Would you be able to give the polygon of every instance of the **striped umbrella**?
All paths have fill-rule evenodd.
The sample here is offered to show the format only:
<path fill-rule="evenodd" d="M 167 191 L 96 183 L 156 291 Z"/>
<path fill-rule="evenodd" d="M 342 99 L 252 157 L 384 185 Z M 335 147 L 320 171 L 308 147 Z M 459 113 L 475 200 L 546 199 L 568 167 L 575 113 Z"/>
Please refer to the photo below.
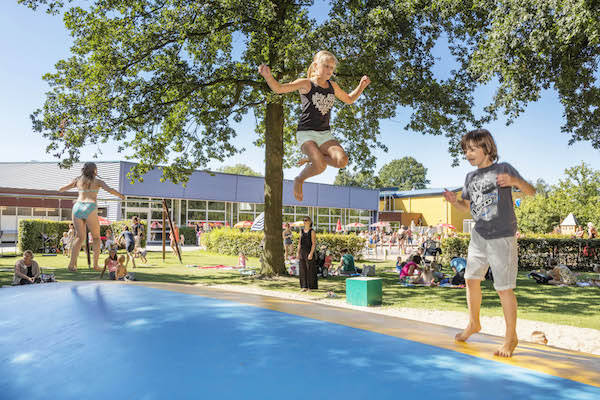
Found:
<path fill-rule="evenodd" d="M 250 229 L 252 231 L 259 231 L 264 230 L 264 212 L 261 212 L 255 219 Z"/>

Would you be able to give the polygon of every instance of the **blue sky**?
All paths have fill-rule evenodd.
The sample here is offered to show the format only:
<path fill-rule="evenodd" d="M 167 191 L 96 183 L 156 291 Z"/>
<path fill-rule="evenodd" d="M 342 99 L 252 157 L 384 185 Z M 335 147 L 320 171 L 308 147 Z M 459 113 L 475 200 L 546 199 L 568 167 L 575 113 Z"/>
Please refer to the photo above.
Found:
<path fill-rule="evenodd" d="M 48 86 L 42 79 L 43 74 L 54 70 L 54 64 L 60 59 L 68 57 L 71 39 L 60 17 L 49 16 L 42 12 L 35 12 L 17 4 L 16 0 L 5 0 L 0 8 L 0 33 L 3 56 L 0 60 L 0 85 L 2 92 L 0 99 L 0 134 L 3 139 L 0 149 L 0 161 L 56 161 L 46 151 L 47 141 L 31 130 L 30 113 L 42 105 Z M 487 126 L 495 137 L 501 159 L 514 165 L 526 179 L 534 180 L 541 178 L 550 183 L 556 183 L 563 174 L 564 169 L 585 162 L 595 169 L 600 169 L 600 152 L 591 148 L 588 143 L 579 143 L 568 147 L 569 136 L 560 132 L 560 127 L 563 123 L 563 110 L 554 91 L 546 91 L 538 103 L 530 104 L 525 113 L 511 125 L 507 127 L 502 119 Z M 465 174 L 473 168 L 465 160 L 457 167 L 451 167 L 451 159 L 447 151 L 447 142 L 443 136 L 427 136 L 403 130 L 410 114 L 400 113 L 392 120 L 381 121 L 381 139 L 389 148 L 389 153 L 377 152 L 377 168 L 394 159 L 411 155 L 427 168 L 432 187 L 462 186 Z M 238 145 L 247 148 L 246 152 L 222 163 L 216 162 L 209 164 L 208 168 L 215 169 L 224 165 L 243 163 L 262 173 L 264 169 L 264 149 L 253 147 L 254 133 L 254 118 L 250 116 L 235 126 L 238 131 Z M 123 154 L 118 154 L 116 145 L 102 145 L 99 160 L 124 160 Z M 480 108 L 489 103 L 494 87 L 486 86 L 477 91 L 476 106 Z M 325 173 L 310 180 L 315 182 L 332 183 L 337 173 L 336 169 L 328 168 Z M 311 11 L 318 19 L 326 13 L 326 5 L 318 2 Z M 97 147 L 86 147 L 82 153 L 82 160 L 90 160 L 97 151 Z M 299 168 L 284 170 L 284 178 L 291 179 L 298 174 Z M 445 64 L 444 52 L 440 50 L 440 65 Z"/>

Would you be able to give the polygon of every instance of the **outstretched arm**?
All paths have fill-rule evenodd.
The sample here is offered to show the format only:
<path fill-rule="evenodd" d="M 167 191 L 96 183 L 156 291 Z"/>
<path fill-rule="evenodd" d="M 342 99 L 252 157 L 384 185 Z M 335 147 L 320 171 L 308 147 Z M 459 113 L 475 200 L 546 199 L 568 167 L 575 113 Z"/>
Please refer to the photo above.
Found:
<path fill-rule="evenodd" d="M 470 211 L 470 201 L 468 200 L 461 199 L 459 200 L 456 194 L 456 193 L 448 191 L 449 190 L 445 189 L 443 194 L 446 200 L 459 210 L 466 211 Z"/>
<path fill-rule="evenodd" d="M 77 181 L 77 179 L 74 179 L 72 182 L 58 189 L 59 192 L 63 192 L 76 187 Z"/>
<path fill-rule="evenodd" d="M 290 83 L 281 84 L 273 77 L 269 66 L 263 64 L 259 66 L 258 71 L 264 78 L 269 86 L 275 93 L 280 94 L 301 90 L 306 93 L 310 90 L 310 80 L 306 78 L 296 80 Z"/>
<path fill-rule="evenodd" d="M 529 196 L 534 196 L 537 190 L 530 184 L 526 181 L 522 179 L 512 176 L 508 174 L 499 174 L 497 178 L 497 182 L 500 187 L 508 187 L 510 186 L 515 187 L 521 191 L 524 195 Z"/>
<path fill-rule="evenodd" d="M 99 179 L 97 179 L 97 182 L 100 186 L 103 189 L 109 193 L 110 193 L 124 200 L 125 198 L 125 196 L 117 191 L 108 186 L 105 182 Z"/>
<path fill-rule="evenodd" d="M 371 82 L 368 76 L 364 75 L 361 79 L 359 85 L 349 94 L 342 90 L 336 82 L 331 82 L 334 89 L 335 96 L 340 100 L 347 104 L 351 104 L 355 102 L 365 89 Z"/>

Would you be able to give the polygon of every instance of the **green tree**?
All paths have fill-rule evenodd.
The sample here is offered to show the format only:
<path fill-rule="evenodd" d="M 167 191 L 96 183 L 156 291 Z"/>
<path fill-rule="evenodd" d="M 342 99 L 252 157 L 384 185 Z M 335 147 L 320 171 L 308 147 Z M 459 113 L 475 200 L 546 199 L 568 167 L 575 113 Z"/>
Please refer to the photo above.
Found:
<path fill-rule="evenodd" d="M 521 198 L 521 205 L 515 209 L 520 229 L 524 232 L 546 233 L 551 231 L 556 225 L 560 224 L 567 215 L 572 212 L 582 226 L 588 222 L 600 223 L 600 171 L 593 170 L 587 164 L 583 164 L 566 169 L 564 178 L 560 179 L 558 184 L 551 187 L 546 195 L 539 193 L 533 198 Z"/>
<path fill-rule="evenodd" d="M 380 187 L 379 179 L 371 173 L 367 171 L 359 171 L 355 173 L 350 172 L 347 168 L 339 170 L 336 176 L 334 181 L 334 185 L 347 186 L 360 187 L 364 188 L 373 189 Z"/>
<path fill-rule="evenodd" d="M 561 131 L 570 135 L 570 145 L 576 141 L 589 141 L 594 148 L 600 149 L 600 87 L 599 83 L 600 37 L 600 7 L 597 1 L 549 0 L 485 0 L 433 0 L 428 2 L 434 11 L 438 12 L 448 33 L 453 53 L 464 72 L 482 84 L 497 83 L 496 91 L 491 104 L 487 107 L 488 117 L 494 119 L 499 112 L 506 113 L 509 123 L 524 111 L 528 103 L 538 101 L 543 91 L 551 88 L 555 90 L 564 109 L 565 121 Z"/>
<path fill-rule="evenodd" d="M 546 183 L 544 179 L 540 178 L 538 178 L 535 183 L 532 183 L 532 186 L 534 186 L 536 190 L 536 194 L 540 194 L 544 196 L 548 195 L 551 189 L 550 185 Z"/>
<path fill-rule="evenodd" d="M 221 167 L 216 171 L 220 172 L 232 174 L 252 176 L 262 176 L 260 173 L 256 172 L 250 167 L 244 164 L 237 164 L 233 166 L 225 166 Z"/>
<path fill-rule="evenodd" d="M 384 165 L 379 172 L 379 178 L 382 186 L 389 187 L 397 187 L 402 190 L 424 189 L 430 182 L 426 177 L 427 173 L 427 169 L 420 163 L 412 157 L 404 157 L 401 159 L 396 159 Z"/>
<path fill-rule="evenodd" d="M 44 7 L 51 13 L 64 12 L 64 22 L 74 41 L 69 58 L 57 62 L 55 71 L 44 76 L 51 88 L 42 107 L 31 115 L 34 129 L 50 141 L 49 150 L 66 167 L 78 159 L 82 146 L 115 141 L 135 152 L 138 163 L 129 175 L 134 181 L 157 165 L 162 165 L 163 179 L 185 183 L 190 173 L 211 160 L 224 160 L 239 151 L 234 142 L 235 134 L 229 122 L 239 121 L 249 112 L 254 114 L 257 123 L 255 143 L 265 145 L 265 269 L 268 274 L 285 272 L 281 239 L 284 153 L 290 155 L 299 107 L 298 95 L 274 95 L 257 72 L 257 66 L 264 63 L 270 66 L 276 79 L 285 82 L 304 76 L 313 54 L 320 49 L 330 49 L 341 60 L 335 78 L 342 88 L 353 88 L 364 74 L 368 74 L 373 82 L 357 103 L 336 108 L 332 123 L 353 163 L 367 171 L 374 166 L 373 150 L 387 147 L 378 141 L 379 120 L 394 117 L 399 107 L 411 107 L 414 111 L 406 127 L 414 131 L 448 136 L 452 155 L 458 156 L 458 140 L 468 126 L 476 123 L 471 108 L 475 85 L 470 76 L 459 69 L 450 71 L 442 79 L 434 76 L 435 58 L 431 51 L 444 30 L 441 14 L 415 2 L 395 1 L 332 0 L 328 18 L 320 24 L 307 14 L 313 0 L 277 0 L 258 2 L 247 0 L 93 0 L 82 7 L 68 6 L 70 0 L 17 0 L 31 8 Z M 234 53 L 234 42 L 245 44 Z"/>

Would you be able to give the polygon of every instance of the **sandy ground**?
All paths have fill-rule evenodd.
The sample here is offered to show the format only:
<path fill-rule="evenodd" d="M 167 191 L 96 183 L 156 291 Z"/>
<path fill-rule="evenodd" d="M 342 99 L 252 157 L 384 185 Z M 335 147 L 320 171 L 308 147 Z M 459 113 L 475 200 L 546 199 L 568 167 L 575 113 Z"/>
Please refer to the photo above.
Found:
<path fill-rule="evenodd" d="M 468 312 L 443 311 L 393 307 L 361 307 L 347 304 L 344 299 L 324 297 L 317 298 L 306 295 L 300 292 L 294 293 L 269 290 L 253 287 L 245 287 L 234 285 L 209 285 L 212 287 L 231 291 L 256 294 L 318 303 L 376 313 L 451 327 L 461 329 L 465 327 L 468 321 Z M 535 331 L 544 332 L 548 341 L 548 345 L 592 354 L 600 355 L 600 330 L 547 323 L 543 322 L 519 319 L 517 325 L 517 332 L 520 341 L 531 341 L 531 333 Z M 481 317 L 482 333 L 499 336 L 503 336 L 505 329 L 503 317 Z"/>

